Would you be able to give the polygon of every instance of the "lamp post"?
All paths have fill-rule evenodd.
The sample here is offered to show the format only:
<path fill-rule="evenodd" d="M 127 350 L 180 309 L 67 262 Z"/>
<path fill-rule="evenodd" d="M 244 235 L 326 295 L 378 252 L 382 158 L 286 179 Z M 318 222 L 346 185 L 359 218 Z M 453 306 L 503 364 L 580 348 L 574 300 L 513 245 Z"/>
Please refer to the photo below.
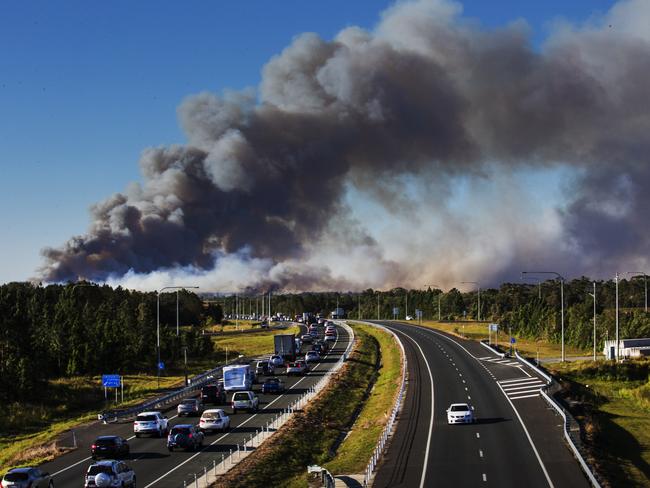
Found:
<path fill-rule="evenodd" d="M 616 343 L 615 356 L 615 360 L 618 361 L 619 355 L 619 274 L 620 273 L 616 272 L 615 277 L 615 288 L 616 308 L 615 306 L 616 314 L 616 335 L 615 339 Z"/>
<path fill-rule="evenodd" d="M 532 274 L 548 274 L 556 276 L 560 280 L 561 302 L 561 361 L 564 362 L 565 360 L 565 353 L 564 330 L 564 301 L 563 286 L 565 279 L 563 276 L 556 272 L 548 271 L 523 271 L 521 275 Z"/>
<path fill-rule="evenodd" d="M 625 273 L 631 275 L 632 275 L 632 277 L 636 276 L 640 276 L 642 275 L 644 279 L 644 293 L 645 299 L 644 310 L 647 314 L 648 310 L 648 300 L 647 279 L 647 274 L 643 272 L 637 271 L 632 271 Z"/>
<path fill-rule="evenodd" d="M 593 293 L 588 293 L 593 299 L 593 360 L 596 361 L 596 283 L 594 280 L 593 285 Z"/>
<path fill-rule="evenodd" d="M 438 295 L 438 320 L 440 323 L 441 319 L 441 300 L 442 290 Z M 438 285 L 434 284 L 430 284 L 428 285 L 424 285 L 428 288 L 433 287 L 441 290 L 441 287 Z"/>
<path fill-rule="evenodd" d="M 170 289 L 174 289 L 178 290 L 188 288 L 196 289 L 200 287 L 197 286 L 170 286 L 168 287 L 164 287 L 157 291 L 157 339 L 156 343 L 157 347 L 157 383 L 158 389 L 160 386 L 160 364 L 161 360 L 160 341 L 160 322 L 159 318 L 160 314 L 160 294 L 165 290 Z M 177 331 L 178 329 L 178 316 L 179 318 L 178 309 L 178 298 L 177 301 Z"/>
<path fill-rule="evenodd" d="M 480 310 L 480 287 L 478 282 L 472 281 L 462 281 L 461 284 L 474 284 L 477 286 L 478 290 L 478 294 L 477 313 L 477 321 L 481 321 Z"/>
<path fill-rule="evenodd" d="M 405 321 L 408 316 L 408 289 L 406 289 L 405 300 Z"/>

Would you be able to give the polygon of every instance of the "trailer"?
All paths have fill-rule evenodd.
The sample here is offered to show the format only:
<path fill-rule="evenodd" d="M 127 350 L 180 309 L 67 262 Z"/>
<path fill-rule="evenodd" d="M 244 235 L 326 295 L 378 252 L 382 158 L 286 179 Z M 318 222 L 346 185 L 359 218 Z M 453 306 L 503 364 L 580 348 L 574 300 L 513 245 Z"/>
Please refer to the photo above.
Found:
<path fill-rule="evenodd" d="M 225 391 L 236 391 L 251 390 L 253 382 L 254 382 L 255 374 L 250 365 L 246 364 L 247 365 L 237 365 L 225 366 L 223 369 L 223 382 Z"/>
<path fill-rule="evenodd" d="M 275 354 L 279 355 L 285 359 L 291 361 L 295 360 L 296 356 L 296 351 L 295 334 L 279 334 L 281 335 L 274 335 Z"/>

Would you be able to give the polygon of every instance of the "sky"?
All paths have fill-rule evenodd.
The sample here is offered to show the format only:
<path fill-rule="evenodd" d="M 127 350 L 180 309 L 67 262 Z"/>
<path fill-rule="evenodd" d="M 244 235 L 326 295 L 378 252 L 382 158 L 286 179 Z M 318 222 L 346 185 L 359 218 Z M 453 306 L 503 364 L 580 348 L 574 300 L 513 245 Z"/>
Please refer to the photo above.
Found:
<path fill-rule="evenodd" d="M 46 246 L 59 247 L 72 236 L 84 234 L 89 226 L 88 207 L 142 179 L 138 163 L 144 148 L 188 142 L 178 123 L 177 108 L 189 96 L 206 91 L 216 93 L 259 86 L 263 66 L 303 32 L 314 32 L 327 41 L 349 25 L 372 30 L 381 18 L 381 12 L 394 3 L 385 1 L 330 1 L 324 2 L 281 1 L 191 2 L 161 1 L 126 2 L 48 1 L 4 2 L 0 4 L 0 41 L 5 48 L 0 51 L 0 198 L 3 238 L 0 242 L 0 282 L 30 279 L 44 262 L 39 252 Z M 602 0 L 529 2 L 475 0 L 462 2 L 464 17 L 488 30 L 524 20 L 533 46 L 539 49 L 554 25 L 563 20 L 576 24 L 607 11 L 615 2 Z M 517 182 L 529 182 L 528 202 L 532 214 L 541 215 L 561 201 L 565 170 L 521 170 Z M 491 196 L 478 197 L 470 182 L 459 181 L 450 205 L 458 205 L 469 213 L 472 205 L 483 205 Z M 346 195 L 346 203 L 355 208 L 355 219 L 370 219 L 383 211 L 354 190 Z M 394 232 L 403 236 L 418 230 L 412 227 L 405 229 L 379 218 L 371 232 Z M 398 255 L 386 248 L 387 259 Z"/>

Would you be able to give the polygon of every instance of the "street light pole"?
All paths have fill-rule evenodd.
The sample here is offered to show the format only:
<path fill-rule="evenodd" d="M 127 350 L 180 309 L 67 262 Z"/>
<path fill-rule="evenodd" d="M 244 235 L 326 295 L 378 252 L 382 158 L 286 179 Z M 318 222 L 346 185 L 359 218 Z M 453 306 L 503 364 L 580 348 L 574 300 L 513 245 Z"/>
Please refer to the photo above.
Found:
<path fill-rule="evenodd" d="M 596 283 L 594 280 L 593 285 L 593 293 L 587 293 L 593 297 L 593 360 L 596 361 Z"/>
<path fill-rule="evenodd" d="M 480 309 L 480 287 L 478 282 L 472 281 L 462 281 L 461 284 L 473 284 L 477 285 L 478 290 L 478 294 L 477 313 L 477 321 L 481 322 Z"/>
<path fill-rule="evenodd" d="M 565 329 L 564 322 L 564 299 L 563 286 L 565 279 L 563 276 L 556 272 L 546 271 L 523 271 L 521 275 L 530 274 L 548 274 L 556 276 L 560 281 L 561 289 L 560 287 L 561 295 L 561 357 L 561 361 L 564 362 L 565 360 L 565 352 L 564 329 Z"/>
<path fill-rule="evenodd" d="M 170 286 L 168 287 L 164 287 L 157 291 L 156 290 L 157 296 L 157 337 L 156 343 L 157 351 L 157 359 L 158 361 L 156 366 L 157 372 L 157 383 L 158 389 L 160 386 L 160 364 L 161 360 L 160 341 L 160 295 L 164 290 L 169 289 L 198 289 L 198 286 Z M 177 318 L 178 316 L 178 300 L 177 302 Z M 177 323 L 177 331 L 178 329 L 178 321 Z"/>
<path fill-rule="evenodd" d="M 647 314 L 648 310 L 648 302 L 647 281 L 647 274 L 643 272 L 637 271 L 633 271 L 635 272 L 628 272 L 625 274 L 629 274 L 634 276 L 637 275 L 642 275 L 644 278 L 644 291 L 645 301 L 644 310 Z"/>
<path fill-rule="evenodd" d="M 618 361 L 619 355 L 619 275 L 616 271 L 615 279 L 615 283 L 616 309 L 616 341 L 615 360 Z"/>

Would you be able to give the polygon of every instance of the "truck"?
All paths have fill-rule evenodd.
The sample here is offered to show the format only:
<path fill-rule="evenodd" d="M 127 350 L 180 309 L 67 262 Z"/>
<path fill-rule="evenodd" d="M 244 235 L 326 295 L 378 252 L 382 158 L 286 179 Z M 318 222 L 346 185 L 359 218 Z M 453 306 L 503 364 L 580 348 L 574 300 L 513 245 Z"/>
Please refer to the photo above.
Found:
<path fill-rule="evenodd" d="M 345 312 L 343 308 L 336 308 L 335 310 L 330 313 L 332 319 L 340 319 L 345 318 Z"/>
<path fill-rule="evenodd" d="M 225 366 L 223 369 L 223 382 L 225 391 L 245 391 L 251 389 L 255 378 L 255 374 L 250 365 L 246 364 L 242 365 L 237 365 Z"/>
<path fill-rule="evenodd" d="M 296 357 L 296 351 L 295 334 L 279 334 L 281 335 L 274 335 L 275 354 L 282 356 L 286 360 L 293 361 Z"/>

